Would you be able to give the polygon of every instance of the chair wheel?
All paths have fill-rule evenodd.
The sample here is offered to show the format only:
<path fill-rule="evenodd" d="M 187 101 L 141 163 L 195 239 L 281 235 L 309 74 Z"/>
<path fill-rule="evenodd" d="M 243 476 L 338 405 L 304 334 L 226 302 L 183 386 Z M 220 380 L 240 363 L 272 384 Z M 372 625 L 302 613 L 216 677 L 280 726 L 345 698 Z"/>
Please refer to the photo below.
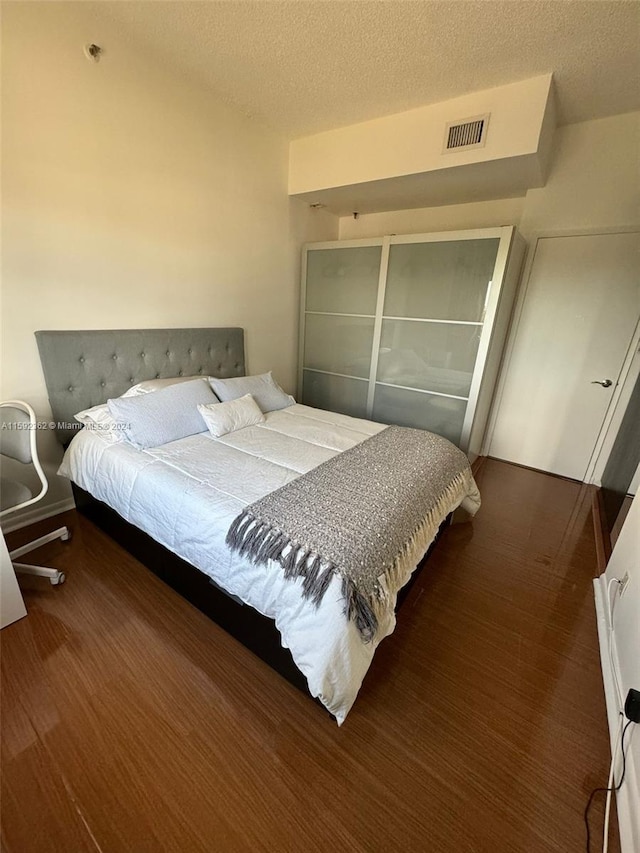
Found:
<path fill-rule="evenodd" d="M 66 579 L 66 576 L 64 572 L 61 572 L 58 576 L 54 578 L 50 578 L 50 581 L 52 585 L 59 585 L 64 583 Z"/>

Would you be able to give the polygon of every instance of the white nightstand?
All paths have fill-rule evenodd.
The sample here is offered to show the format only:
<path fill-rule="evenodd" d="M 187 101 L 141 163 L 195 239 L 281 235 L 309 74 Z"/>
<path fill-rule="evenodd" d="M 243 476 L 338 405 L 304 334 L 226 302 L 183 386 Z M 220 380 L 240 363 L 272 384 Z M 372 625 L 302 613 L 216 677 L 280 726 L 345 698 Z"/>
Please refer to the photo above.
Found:
<path fill-rule="evenodd" d="M 27 613 L 11 561 L 4 537 L 1 535 L 0 550 L 0 629 L 27 615 Z"/>

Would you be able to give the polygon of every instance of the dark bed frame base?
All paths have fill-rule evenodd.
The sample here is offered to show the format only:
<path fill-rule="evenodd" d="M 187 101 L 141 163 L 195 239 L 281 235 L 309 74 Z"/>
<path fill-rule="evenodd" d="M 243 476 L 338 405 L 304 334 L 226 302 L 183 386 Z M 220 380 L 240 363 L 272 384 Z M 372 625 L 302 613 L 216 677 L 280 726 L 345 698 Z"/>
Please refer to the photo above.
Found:
<path fill-rule="evenodd" d="M 281 645 L 280 635 L 273 621 L 224 591 L 206 575 L 164 547 L 147 534 L 126 521 L 115 511 L 76 485 L 72 484 L 77 510 L 112 538 L 156 575 L 182 596 L 279 673 L 293 685 L 309 695 L 306 678 L 296 666 L 289 650 Z M 405 599 L 416 580 L 448 520 L 445 520 L 425 557 L 398 595 L 398 609 Z"/>

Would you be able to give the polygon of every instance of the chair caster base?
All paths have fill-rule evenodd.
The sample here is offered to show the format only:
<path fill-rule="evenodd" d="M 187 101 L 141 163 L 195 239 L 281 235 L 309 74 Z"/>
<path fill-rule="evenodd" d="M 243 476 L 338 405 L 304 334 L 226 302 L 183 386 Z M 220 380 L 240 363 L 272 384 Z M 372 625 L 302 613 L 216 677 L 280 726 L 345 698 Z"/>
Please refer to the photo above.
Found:
<path fill-rule="evenodd" d="M 65 582 L 66 577 L 65 573 L 59 570 L 41 566 L 21 563 L 17 562 L 13 562 L 14 569 L 17 573 L 39 577 L 44 577 L 48 579 L 52 585 L 58 585 Z"/>

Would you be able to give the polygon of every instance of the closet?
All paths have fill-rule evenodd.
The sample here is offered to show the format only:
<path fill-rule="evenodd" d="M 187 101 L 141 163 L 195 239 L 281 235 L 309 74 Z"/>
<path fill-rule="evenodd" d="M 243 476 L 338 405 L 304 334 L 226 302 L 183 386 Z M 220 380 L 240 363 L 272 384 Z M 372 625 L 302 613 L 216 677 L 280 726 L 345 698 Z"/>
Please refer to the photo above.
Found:
<path fill-rule="evenodd" d="M 447 437 L 475 459 L 480 452 L 525 247 L 524 241 L 512 226 L 488 229 L 307 244 L 303 249 L 298 399 L 307 405 L 383 422 L 427 429 Z"/>

